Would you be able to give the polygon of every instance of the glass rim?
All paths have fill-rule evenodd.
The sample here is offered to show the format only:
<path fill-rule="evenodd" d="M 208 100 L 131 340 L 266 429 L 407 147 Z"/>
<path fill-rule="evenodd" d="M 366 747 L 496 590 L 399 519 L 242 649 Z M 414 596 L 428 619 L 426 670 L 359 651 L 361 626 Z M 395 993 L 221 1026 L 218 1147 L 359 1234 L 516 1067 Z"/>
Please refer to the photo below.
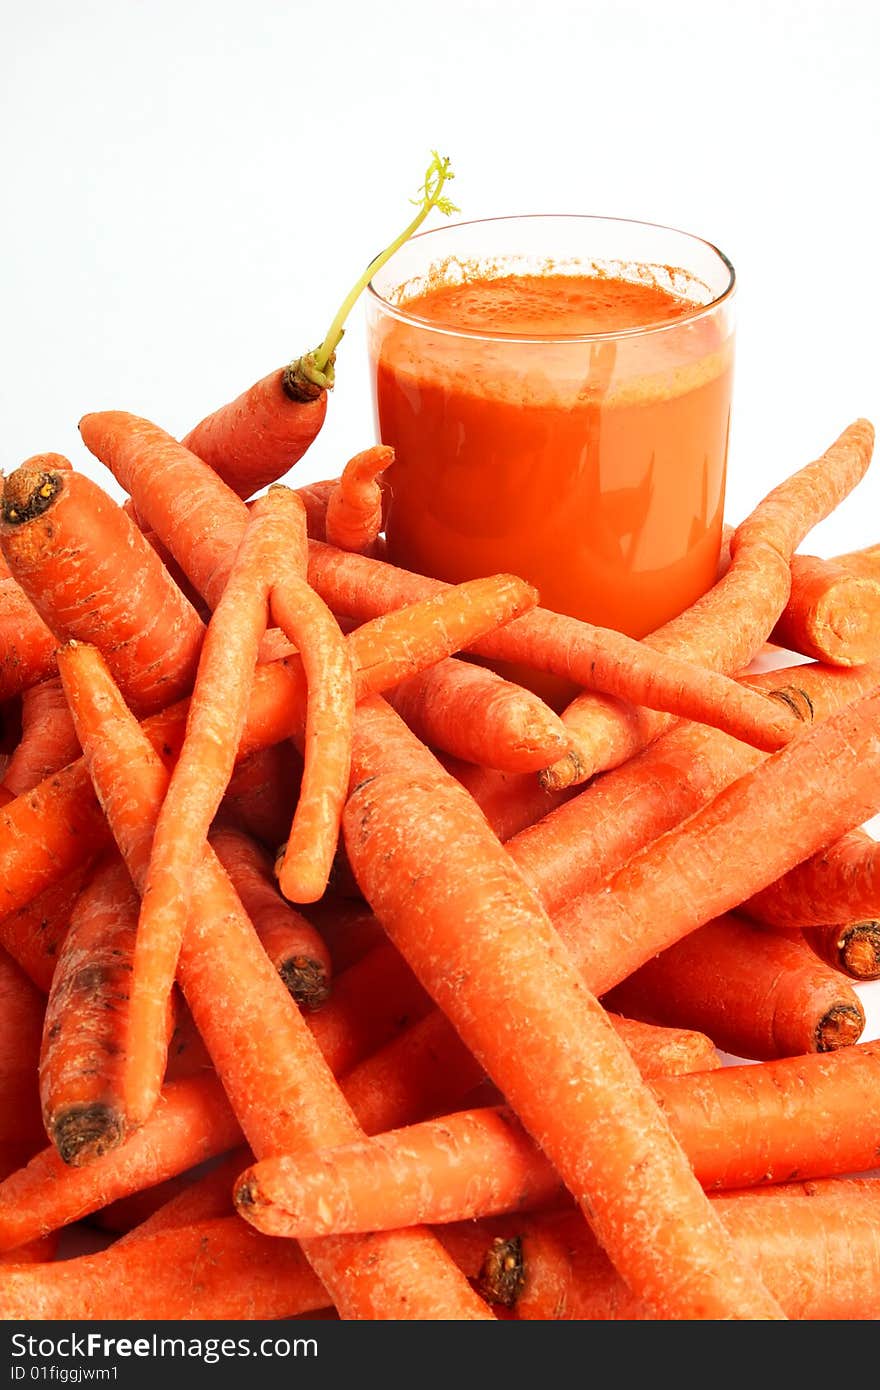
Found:
<path fill-rule="evenodd" d="M 535 335 L 454 327 L 409 312 L 389 300 L 376 287 L 372 278 L 367 285 L 367 295 L 385 312 L 401 322 L 430 329 L 437 334 L 458 338 L 528 344 L 587 343 L 640 337 L 689 325 L 712 313 L 733 296 L 736 286 L 736 272 L 731 260 L 717 245 L 707 239 L 673 226 L 636 219 L 594 214 L 562 213 L 521 213 L 443 223 L 416 234 L 401 247 L 400 251 L 426 238 L 463 228 L 486 226 L 496 223 L 559 221 L 594 223 L 603 222 L 673 234 L 709 250 L 728 271 L 728 283 L 708 304 L 696 305 L 694 313 L 617 330 L 586 333 Z M 393 263 L 393 257 L 380 269 L 384 270 Z M 650 264 L 633 260 L 629 264 Z"/>

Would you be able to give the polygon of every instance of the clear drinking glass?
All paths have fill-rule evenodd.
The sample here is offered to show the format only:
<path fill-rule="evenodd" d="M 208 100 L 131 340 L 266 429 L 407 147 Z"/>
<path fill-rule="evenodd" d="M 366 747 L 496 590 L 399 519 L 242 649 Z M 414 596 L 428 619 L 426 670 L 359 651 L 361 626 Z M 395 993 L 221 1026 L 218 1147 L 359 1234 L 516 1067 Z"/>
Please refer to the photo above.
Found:
<path fill-rule="evenodd" d="M 694 235 L 652 224 L 591 216 L 536 215 L 446 225 L 412 238 L 376 275 L 366 301 L 377 435 L 396 452 L 386 476 L 388 557 L 407 568 L 452 581 L 503 571 L 516 573 L 538 586 L 542 605 L 641 637 L 681 611 L 713 584 L 719 562 L 734 353 L 734 270 L 720 250 Z M 501 304 L 495 318 L 426 314 L 418 296 L 437 287 L 533 275 L 599 279 L 664 290 L 687 302 L 677 318 L 607 327 L 599 319 L 588 332 L 568 331 L 564 312 L 536 332 L 523 332 Z"/>

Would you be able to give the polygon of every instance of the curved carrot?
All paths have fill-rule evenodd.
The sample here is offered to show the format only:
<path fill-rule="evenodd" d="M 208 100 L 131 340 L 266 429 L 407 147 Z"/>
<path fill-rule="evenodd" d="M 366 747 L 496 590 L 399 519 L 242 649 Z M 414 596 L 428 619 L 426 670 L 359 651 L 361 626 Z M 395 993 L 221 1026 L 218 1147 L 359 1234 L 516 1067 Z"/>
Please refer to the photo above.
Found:
<path fill-rule="evenodd" d="M 708 1034 L 719 1048 L 738 1057 L 759 1059 L 828 1051 L 857 1042 L 866 1023 L 863 1004 L 847 980 L 837 971 L 822 963 L 806 945 L 728 914 L 711 921 L 651 959 L 604 997 L 605 1006 L 653 1023 L 692 1028 Z"/>
<path fill-rule="evenodd" d="M 445 215 L 456 210 L 442 190 L 453 176 L 449 161 L 434 153 L 416 201 L 419 210 L 401 234 L 369 264 L 343 302 L 319 347 L 261 380 L 235 400 L 207 417 L 186 436 L 184 445 L 211 466 L 224 481 L 244 499 L 282 477 L 308 449 L 323 425 L 327 406 L 327 391 L 334 386 L 336 353 L 349 312 L 375 273 L 421 225 L 434 207 Z"/>
<path fill-rule="evenodd" d="M 762 646 L 788 601 L 791 585 L 790 559 L 806 535 L 856 486 L 867 470 L 873 450 L 874 428 L 868 420 L 854 421 L 818 459 L 799 470 L 770 492 L 738 528 L 731 539 L 731 564 L 726 574 L 703 598 L 644 640 L 651 649 L 695 660 L 715 670 L 734 672 L 745 668 Z M 554 788 L 566 785 L 625 762 L 667 727 L 667 721 L 631 705 L 624 707 L 587 692 L 574 700 L 562 715 L 580 752 L 547 769 L 544 780 Z"/>
<path fill-rule="evenodd" d="M 369 554 L 382 529 L 383 517 L 383 494 L 377 478 L 394 460 L 394 449 L 383 445 L 376 445 L 357 454 L 346 463 L 341 476 L 328 498 L 325 520 L 325 537 L 330 544 L 345 550 Z"/>
<path fill-rule="evenodd" d="M 0 544 L 15 577 L 46 624 L 61 639 L 74 638 L 95 643 L 103 650 L 132 708 L 144 714 L 170 703 L 191 689 L 204 631 L 203 625 L 137 527 L 102 489 L 84 474 L 40 468 L 33 464 L 17 469 L 4 480 Z"/>
<path fill-rule="evenodd" d="M 603 994 L 665 947 L 733 907 L 827 843 L 880 810 L 880 735 L 880 693 L 848 705 L 721 791 L 707 806 L 633 857 L 600 890 L 577 899 L 553 918 L 557 928 L 593 991 Z M 815 816 L 815 786 L 823 786 L 823 815 Z"/>
<path fill-rule="evenodd" d="M 779 1307 L 737 1261 L 721 1229 L 708 1214 L 704 1196 L 624 1046 L 559 947 L 553 927 L 473 803 L 380 699 L 359 705 L 352 769 L 353 788 L 344 817 L 347 850 L 362 890 L 402 954 L 556 1166 L 624 1277 L 657 1311 L 684 1317 L 777 1317 Z M 642 1222 L 649 1202 L 653 1219 Z"/>
<path fill-rule="evenodd" d="M 330 994 L 331 960 L 329 951 L 318 930 L 279 895 L 274 877 L 272 860 L 247 836 L 238 831 L 223 827 L 210 832 L 210 843 L 227 873 L 270 959 L 296 1002 L 307 1009 L 317 1009 L 325 1004 Z"/>
<path fill-rule="evenodd" d="M 21 738 L 8 763 L 0 785 L 14 797 L 30 790 L 46 777 L 66 766 L 79 756 L 79 747 L 59 679 L 53 677 L 31 686 L 22 693 L 22 733 Z"/>
<path fill-rule="evenodd" d="M 291 901 L 308 903 L 321 897 L 326 888 L 339 835 L 339 823 L 348 783 L 351 739 L 355 702 L 355 677 L 350 648 L 332 613 L 299 573 L 289 565 L 285 571 L 279 568 L 268 594 L 273 619 L 300 651 L 308 687 L 303 772 L 299 797 L 287 841 L 275 869 L 283 894 Z M 295 493 L 273 487 L 266 502 L 277 510 L 278 519 L 297 520 L 301 543 L 301 570 L 304 577 L 307 563 L 305 512 Z"/>

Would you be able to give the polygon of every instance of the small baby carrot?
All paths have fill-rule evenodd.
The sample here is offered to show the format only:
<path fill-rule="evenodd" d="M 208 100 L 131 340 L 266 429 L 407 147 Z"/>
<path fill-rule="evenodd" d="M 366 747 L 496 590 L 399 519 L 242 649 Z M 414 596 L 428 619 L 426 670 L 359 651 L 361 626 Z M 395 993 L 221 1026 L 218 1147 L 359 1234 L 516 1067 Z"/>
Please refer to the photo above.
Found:
<path fill-rule="evenodd" d="M 394 461 L 394 450 L 387 446 L 377 445 L 357 454 L 346 463 L 341 476 L 328 497 L 325 520 L 325 536 L 329 543 L 341 549 L 369 555 L 382 529 L 383 517 L 383 493 L 377 477 Z"/>

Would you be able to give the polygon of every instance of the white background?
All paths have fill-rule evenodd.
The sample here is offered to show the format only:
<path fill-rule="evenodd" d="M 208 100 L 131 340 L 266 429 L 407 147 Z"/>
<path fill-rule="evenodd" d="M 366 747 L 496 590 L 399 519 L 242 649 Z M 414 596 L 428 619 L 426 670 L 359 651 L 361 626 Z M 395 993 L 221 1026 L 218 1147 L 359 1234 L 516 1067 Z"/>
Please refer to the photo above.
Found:
<path fill-rule="evenodd" d="M 858 414 L 880 423 L 877 62 L 880 8 L 870 0 L 664 0 L 445 1 L 157 0 L 29 0 L 4 6 L 0 64 L 3 197 L 0 268 L 0 466 L 8 470 L 34 451 L 56 450 L 101 475 L 77 439 L 76 420 L 88 410 L 120 407 L 152 418 L 177 435 L 267 371 L 319 342 L 340 298 L 367 261 L 404 223 L 432 146 L 451 156 L 458 176 L 451 190 L 467 219 L 533 210 L 620 215 L 676 225 L 719 244 L 737 268 L 739 331 L 727 518 L 734 522 L 773 484 L 820 452 Z M 358 313 L 339 353 L 338 378 L 324 431 L 296 471 L 301 481 L 331 475 L 373 436 L 361 317 Z M 809 540 L 821 555 L 880 540 L 880 469 Z"/>

